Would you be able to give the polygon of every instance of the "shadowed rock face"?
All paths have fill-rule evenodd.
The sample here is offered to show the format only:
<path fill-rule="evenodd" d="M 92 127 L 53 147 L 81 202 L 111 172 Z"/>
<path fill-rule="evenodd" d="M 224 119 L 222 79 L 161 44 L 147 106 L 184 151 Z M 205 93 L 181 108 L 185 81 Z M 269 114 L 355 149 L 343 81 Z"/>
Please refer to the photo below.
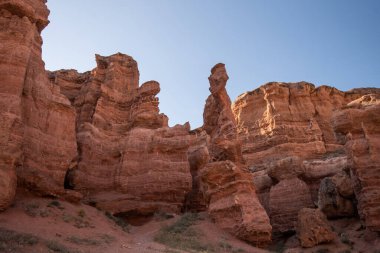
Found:
<path fill-rule="evenodd" d="M 325 215 L 318 209 L 303 208 L 299 213 L 298 216 L 297 235 L 299 239 L 302 246 L 307 248 L 312 247 L 319 244 L 330 242 L 334 240 L 335 236 L 327 220 Z"/>
<path fill-rule="evenodd" d="M 64 194 L 63 184 L 66 171 L 76 154 L 75 130 L 74 125 L 63 125 L 62 122 L 73 122 L 75 118 L 75 112 L 66 98 L 60 94 L 58 87 L 53 87 L 49 82 L 44 69 L 44 64 L 41 57 L 41 49 L 42 41 L 40 33 L 48 23 L 47 17 L 49 13 L 44 2 L 40 0 L 12 1 L 0 0 L 0 56 L 0 111 L 1 117 L 0 130 L 1 134 L 0 141 L 0 171 L 1 175 L 0 184 L 0 209 L 7 207 L 12 200 L 16 185 L 16 168 L 17 170 L 18 184 L 26 186 L 36 191 L 51 195 Z"/>
<path fill-rule="evenodd" d="M 349 160 L 349 165 L 355 193 L 358 203 L 358 208 L 359 214 L 369 229 L 373 231 L 380 231 L 380 161 L 380 98 L 379 94 L 370 94 L 362 97 L 350 103 L 341 111 L 334 112 L 333 121 L 333 125 L 336 132 L 342 136 L 342 141 L 345 145 Z"/>
<path fill-rule="evenodd" d="M 202 166 L 199 171 L 201 179 L 201 187 L 208 198 L 209 203 L 208 210 L 212 218 L 218 225 L 242 239 L 260 246 L 270 243 L 271 237 L 271 228 L 268 217 L 256 196 L 255 190 L 250 173 L 245 169 L 241 151 L 241 144 L 237 137 L 236 126 L 235 120 L 232 112 L 230 99 L 225 88 L 228 77 L 224 64 L 217 64 L 212 70 L 209 78 L 211 95 L 207 98 L 204 114 L 204 124 L 203 129 L 210 137 L 208 145 L 210 162 Z"/>

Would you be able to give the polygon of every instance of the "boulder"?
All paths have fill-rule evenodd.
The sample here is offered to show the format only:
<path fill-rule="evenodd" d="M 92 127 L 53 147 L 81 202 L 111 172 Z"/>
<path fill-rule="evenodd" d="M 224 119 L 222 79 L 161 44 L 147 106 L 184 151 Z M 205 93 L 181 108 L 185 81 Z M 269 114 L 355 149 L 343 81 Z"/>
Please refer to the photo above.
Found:
<path fill-rule="evenodd" d="M 319 244 L 331 242 L 335 239 L 335 235 L 332 230 L 325 216 L 321 211 L 317 209 L 304 208 L 298 213 L 297 231 L 297 235 L 300 241 L 302 247 L 308 248 L 313 247 Z"/>

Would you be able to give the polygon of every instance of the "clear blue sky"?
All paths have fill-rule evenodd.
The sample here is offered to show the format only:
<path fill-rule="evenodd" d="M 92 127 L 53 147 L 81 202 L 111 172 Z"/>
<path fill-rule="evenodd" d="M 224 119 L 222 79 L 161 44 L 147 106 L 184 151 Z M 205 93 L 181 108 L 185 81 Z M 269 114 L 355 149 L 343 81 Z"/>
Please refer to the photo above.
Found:
<path fill-rule="evenodd" d="M 294 82 L 303 80 L 311 82 L 318 86 L 325 84 L 346 90 L 356 87 L 380 87 L 380 0 L 198 0 L 49 0 L 48 5 L 51 11 L 50 18 L 51 23 L 43 32 L 44 43 L 43 56 L 47 69 L 52 70 L 67 68 L 73 68 L 83 72 L 95 68 L 94 54 L 108 55 L 120 52 L 130 55 L 138 61 L 140 73 L 140 83 L 150 80 L 157 80 L 162 87 L 159 95 L 161 111 L 169 116 L 170 125 L 189 121 L 193 128 L 202 125 L 202 117 L 205 100 L 209 94 L 208 77 L 212 66 L 219 62 L 225 63 L 230 77 L 228 90 L 232 100 L 245 91 L 250 91 L 267 82 L 272 81 Z"/>

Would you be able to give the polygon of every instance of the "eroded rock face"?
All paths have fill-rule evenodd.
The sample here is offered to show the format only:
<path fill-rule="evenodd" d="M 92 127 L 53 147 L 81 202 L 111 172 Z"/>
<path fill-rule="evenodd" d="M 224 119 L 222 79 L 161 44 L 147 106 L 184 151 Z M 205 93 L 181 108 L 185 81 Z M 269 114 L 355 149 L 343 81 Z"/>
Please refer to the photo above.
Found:
<path fill-rule="evenodd" d="M 369 89 L 354 90 L 349 92 L 343 92 L 331 87 L 323 86 L 317 88 L 312 84 L 304 82 L 294 83 L 282 83 L 273 82 L 264 85 L 253 91 L 240 95 L 233 104 L 233 111 L 236 118 L 239 137 L 243 144 L 242 149 L 244 158 L 251 169 L 256 171 L 265 169 L 267 164 L 276 160 L 294 156 L 300 157 L 302 161 L 307 159 L 318 158 L 324 154 L 339 154 L 343 149 L 336 136 L 331 121 L 333 111 L 341 108 L 355 99 L 361 97 L 363 93 L 374 91 Z"/>
<path fill-rule="evenodd" d="M 139 73 L 136 62 L 132 57 L 118 53 L 107 57 L 96 55 L 97 68 L 92 71 L 81 74 L 71 70 L 53 72 L 49 73 L 50 81 L 61 88 L 63 93 L 69 98 L 77 113 L 76 123 L 79 152 L 78 163 L 69 171 L 67 186 L 81 192 L 86 195 L 86 199 L 99 207 L 112 213 L 139 213 L 143 215 L 152 214 L 156 211 L 179 212 L 183 205 L 185 196 L 190 190 L 192 181 L 187 154 L 191 139 L 189 132 L 191 127 L 187 124 L 168 128 L 168 118 L 159 112 L 157 95 L 160 90 L 159 84 L 154 81 L 146 82 L 139 87 Z"/>
<path fill-rule="evenodd" d="M 359 214 L 369 229 L 375 231 L 380 231 L 380 183 L 379 185 L 380 165 L 380 100 L 378 94 L 370 94 L 362 97 L 350 103 L 341 111 L 335 113 L 333 119 L 333 125 L 341 140 L 345 145 L 349 159 L 348 162 L 350 169 L 352 178 L 354 182 L 354 189 L 356 197 L 358 201 L 358 208 Z"/>
<path fill-rule="evenodd" d="M 211 95 L 207 98 L 204 114 L 204 124 L 203 128 L 210 137 L 208 148 L 211 162 L 204 165 L 200 170 L 201 186 L 207 197 L 209 202 L 208 210 L 212 218 L 219 226 L 244 240 L 249 241 L 259 246 L 262 246 L 269 243 L 271 239 L 271 228 L 268 216 L 257 198 L 251 176 L 245 168 L 241 150 L 241 144 L 237 138 L 236 125 L 234 117 L 231 110 L 231 102 L 225 88 L 228 78 L 224 64 L 218 64 L 213 67 L 209 78 Z"/>
<path fill-rule="evenodd" d="M 40 35 L 42 30 L 48 23 L 47 17 L 49 13 L 45 5 L 45 1 L 35 0 L 18 1 L 14 0 L 1 0 L 0 5 L 0 56 L 0 107 L 1 121 L 0 125 L 1 137 L 0 151 L 1 155 L 0 164 L 1 178 L 0 189 L 0 209 L 5 208 L 13 198 L 16 186 L 15 170 L 17 169 L 18 184 L 48 195 L 60 195 L 65 194 L 63 187 L 64 179 L 66 171 L 76 154 L 75 128 L 71 123 L 75 121 L 75 112 L 66 98 L 60 92 L 58 87 L 53 87 L 48 81 L 41 56 L 42 39 Z M 64 126 L 62 122 L 70 122 Z"/>
<path fill-rule="evenodd" d="M 352 201 L 353 190 L 352 186 L 351 181 L 348 176 L 341 173 L 344 175 L 336 175 L 333 177 L 327 177 L 322 180 L 320 184 L 318 200 L 318 206 L 320 210 L 324 212 L 324 213 L 328 218 L 349 217 L 355 215 L 355 209 L 354 205 Z"/>
<path fill-rule="evenodd" d="M 318 244 L 330 242 L 334 240 L 335 236 L 325 216 L 320 210 L 316 209 L 305 208 L 300 211 L 298 215 L 297 232 L 298 237 L 301 243 L 301 246 L 309 248 L 318 245 Z"/>
<path fill-rule="evenodd" d="M 294 229 L 298 211 L 303 207 L 311 207 L 318 202 L 318 195 L 321 181 L 327 177 L 332 177 L 350 169 L 352 160 L 347 152 L 346 135 L 350 127 L 352 116 L 339 116 L 342 110 L 347 107 L 361 110 L 365 107 L 377 105 L 376 98 L 380 93 L 380 89 L 372 88 L 355 89 L 347 92 L 343 92 L 331 87 L 323 86 L 317 88 L 312 84 L 304 82 L 294 83 L 281 83 L 273 82 L 264 85 L 253 91 L 245 93 L 238 97 L 232 106 L 237 124 L 238 137 L 242 144 L 243 157 L 254 177 L 254 181 L 260 201 L 270 215 L 274 232 L 285 232 Z M 343 197 L 344 208 L 328 217 L 339 216 L 353 216 L 352 196 L 348 197 L 338 193 L 337 197 Z M 289 180 L 295 180 L 294 186 L 302 188 L 293 190 L 293 183 L 289 183 Z M 297 203 L 294 208 L 289 207 L 287 203 Z M 371 142 L 378 137 L 371 137 Z M 365 95 L 358 101 L 353 101 Z M 349 191 L 349 186 L 344 191 Z M 321 196 L 327 196 L 326 192 Z M 360 130 L 363 136 L 364 131 Z"/>
<path fill-rule="evenodd" d="M 295 178 L 283 180 L 274 186 L 270 189 L 269 202 L 269 213 L 272 226 L 274 232 L 279 233 L 294 231 L 296 227 L 298 214 L 301 209 L 314 207 L 311 196 L 309 188 L 306 183 L 299 179 L 295 177 Z"/>

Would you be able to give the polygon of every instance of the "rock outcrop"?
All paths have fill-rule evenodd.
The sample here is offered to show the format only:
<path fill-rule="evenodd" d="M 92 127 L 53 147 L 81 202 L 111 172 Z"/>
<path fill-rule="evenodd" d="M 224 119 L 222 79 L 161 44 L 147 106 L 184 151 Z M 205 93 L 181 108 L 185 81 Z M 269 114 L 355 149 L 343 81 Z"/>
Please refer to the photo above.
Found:
<path fill-rule="evenodd" d="M 1 118 L 0 129 L 1 133 L 0 144 L 0 172 L 1 176 L 0 185 L 0 209 L 7 207 L 12 200 L 16 187 L 16 170 L 19 185 L 24 186 L 47 195 L 61 195 L 65 194 L 63 186 L 66 171 L 71 162 L 75 158 L 77 149 L 76 145 L 74 124 L 62 124 L 62 122 L 75 122 L 75 112 L 70 103 L 60 92 L 58 88 L 51 85 L 46 75 L 41 55 L 42 40 L 40 33 L 48 23 L 48 16 L 49 12 L 43 0 L 0 0 L 0 56 L 0 110 Z"/>
<path fill-rule="evenodd" d="M 352 200 L 353 194 L 353 189 L 352 185 L 351 180 L 345 173 L 335 175 L 334 177 L 327 177 L 322 180 L 320 184 L 318 199 L 318 206 L 320 210 L 324 212 L 324 213 L 328 218 L 349 217 L 355 215 L 355 209 L 354 204 Z"/>
<path fill-rule="evenodd" d="M 179 212 L 182 208 L 185 196 L 191 189 L 191 177 L 187 154 L 191 138 L 189 134 L 190 128 L 188 124 L 168 128 L 168 118 L 163 114 L 159 114 L 157 94 L 160 90 L 159 84 L 154 81 L 146 82 L 139 87 L 139 73 L 136 62 L 132 57 L 118 53 L 108 57 L 96 55 L 97 67 L 92 71 L 81 74 L 71 70 L 64 70 L 48 73 L 52 84 L 59 86 L 75 108 L 77 113 L 76 123 L 78 147 L 78 161 L 68 172 L 66 186 L 85 194 L 86 200 L 111 213 L 130 213 L 146 215 L 151 214 L 158 210 L 172 212 Z"/>
<path fill-rule="evenodd" d="M 333 125 L 335 130 L 340 139 L 340 142 L 345 145 L 349 159 L 349 165 L 351 173 L 351 177 L 354 182 L 354 189 L 356 197 L 358 201 L 358 211 L 360 216 L 364 221 L 367 228 L 373 231 L 380 231 L 380 161 L 380 96 L 377 94 L 366 95 L 350 103 L 341 111 L 334 112 Z"/>
<path fill-rule="evenodd" d="M 228 78 L 224 64 L 218 64 L 213 67 L 209 78 L 211 95 L 207 98 L 204 114 L 204 124 L 203 128 L 210 137 L 210 141 L 208 146 L 210 161 L 201 168 L 199 173 L 201 178 L 201 186 L 208 199 L 208 211 L 213 220 L 222 228 L 242 239 L 253 243 L 258 246 L 263 246 L 269 243 L 271 239 L 271 227 L 268 216 L 257 198 L 251 176 L 245 167 L 241 151 L 241 144 L 237 137 L 236 126 L 235 120 L 231 108 L 231 102 L 229 97 L 225 88 Z"/>
<path fill-rule="evenodd" d="M 168 128 L 168 118 L 159 112 L 157 94 L 160 90 L 158 82 L 152 81 L 139 86 L 139 74 L 136 62 L 129 56 L 118 54 L 107 57 L 96 55 L 97 68 L 90 72 L 80 73 L 74 70 L 64 70 L 46 73 L 41 55 L 42 40 L 40 33 L 48 23 L 47 17 L 49 13 L 44 0 L 13 1 L 0 0 L 1 17 L 0 76 L 0 111 L 1 115 L 0 162 L 0 209 L 5 209 L 12 201 L 16 188 L 16 174 L 18 181 L 18 185 L 46 195 L 61 196 L 77 200 L 83 195 L 87 201 L 112 212 L 133 212 L 152 213 L 159 209 L 172 212 L 179 212 L 182 208 L 185 196 L 191 188 L 191 177 L 187 155 L 190 144 L 189 124 Z"/>
<path fill-rule="evenodd" d="M 277 233 L 284 233 L 290 231 L 294 231 L 296 227 L 297 223 L 297 216 L 300 210 L 304 208 L 309 208 L 314 207 L 311 196 L 309 188 L 306 183 L 296 177 L 295 178 L 283 180 L 279 183 L 274 186 L 270 189 L 269 200 L 269 212 L 271 223 L 273 227 L 273 231 Z"/>
<path fill-rule="evenodd" d="M 318 245 L 318 244 L 330 242 L 334 240 L 335 236 L 324 214 L 320 210 L 316 209 L 304 208 L 299 212 L 298 216 L 297 231 L 297 235 L 301 243 L 301 246 L 309 248 Z"/>
<path fill-rule="evenodd" d="M 343 149 L 339 144 L 332 125 L 331 120 L 334 110 L 340 109 L 348 103 L 368 92 L 373 91 L 380 93 L 379 89 L 365 89 L 343 92 L 331 87 L 323 86 L 316 88 L 313 84 L 304 82 L 294 83 L 281 83 L 273 82 L 264 85 L 253 91 L 240 95 L 233 104 L 233 111 L 236 118 L 239 137 L 243 144 L 242 149 L 244 157 L 251 170 L 258 171 L 266 168 L 269 162 L 291 156 L 298 156 L 303 160 L 315 158 L 319 158 L 323 155 L 327 154 L 331 156 L 341 153 Z"/>
<path fill-rule="evenodd" d="M 343 92 L 331 87 L 323 86 L 317 88 L 312 84 L 304 82 L 294 83 L 281 83 L 273 82 L 264 85 L 253 91 L 245 93 L 238 97 L 232 107 L 237 123 L 238 136 L 242 144 L 242 153 L 253 176 L 259 199 L 270 216 L 274 232 L 284 232 L 294 230 L 298 211 L 304 207 L 314 207 L 318 202 L 318 195 L 321 181 L 327 177 L 332 177 L 350 169 L 350 157 L 345 146 L 345 133 L 339 133 L 338 129 L 346 126 L 334 127 L 333 122 L 337 114 L 347 106 L 358 108 L 358 102 L 351 102 L 365 95 L 367 96 L 359 105 L 366 106 L 374 103 L 375 97 L 380 93 L 380 89 L 373 88 L 355 89 L 347 92 Z M 339 201 L 343 209 L 335 210 L 335 214 L 331 213 L 327 217 L 353 216 L 354 212 L 352 196 L 344 197 L 338 193 L 337 198 L 342 197 Z M 322 187 L 321 198 L 327 197 L 326 187 Z M 325 199 L 319 203 L 326 208 L 330 200 Z M 289 207 L 288 203 L 298 203 Z M 376 95 L 366 95 L 372 93 Z M 296 181 L 294 184 L 290 180 Z"/>

